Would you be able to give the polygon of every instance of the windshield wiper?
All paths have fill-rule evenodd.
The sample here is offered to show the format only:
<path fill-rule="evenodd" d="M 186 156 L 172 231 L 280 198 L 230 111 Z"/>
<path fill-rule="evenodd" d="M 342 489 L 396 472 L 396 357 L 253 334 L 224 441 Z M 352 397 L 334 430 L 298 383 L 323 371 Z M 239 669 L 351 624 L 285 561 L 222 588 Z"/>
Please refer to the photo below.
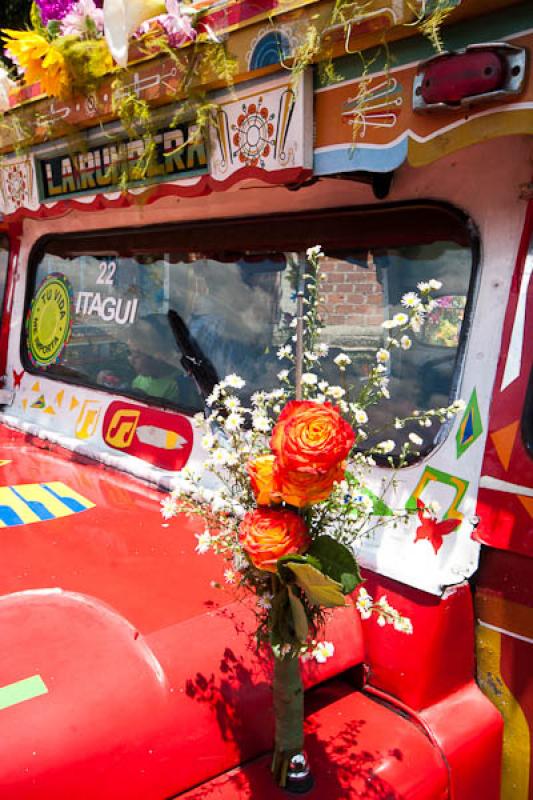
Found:
<path fill-rule="evenodd" d="M 219 381 L 218 374 L 214 366 L 191 336 L 185 322 L 175 310 L 171 309 L 166 313 L 177 346 L 182 354 L 180 361 L 186 373 L 192 377 L 200 394 L 204 400 L 210 395 L 214 387 Z"/>

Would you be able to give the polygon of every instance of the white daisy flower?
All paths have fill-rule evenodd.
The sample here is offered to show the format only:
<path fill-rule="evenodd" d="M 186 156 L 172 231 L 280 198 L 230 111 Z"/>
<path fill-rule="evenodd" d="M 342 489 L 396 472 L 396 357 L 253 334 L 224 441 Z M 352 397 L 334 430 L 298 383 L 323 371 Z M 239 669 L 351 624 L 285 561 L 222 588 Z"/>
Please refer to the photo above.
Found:
<path fill-rule="evenodd" d="M 225 429 L 230 432 L 236 431 L 240 429 L 244 421 L 243 416 L 235 412 L 231 412 L 225 420 L 224 425 Z"/>
<path fill-rule="evenodd" d="M 264 610 L 270 610 L 272 607 L 272 603 L 273 595 L 267 593 L 262 595 L 258 598 L 257 603 L 258 607 Z"/>
<path fill-rule="evenodd" d="M 411 348 L 412 344 L 412 340 L 406 335 L 405 335 L 401 337 L 400 341 L 400 345 L 403 350 L 407 350 Z"/>
<path fill-rule="evenodd" d="M 214 446 L 215 442 L 215 437 L 210 433 L 206 433 L 201 440 L 201 446 L 207 450 L 211 450 Z"/>
<path fill-rule="evenodd" d="M 277 377 L 279 381 L 283 381 L 287 380 L 289 373 L 288 369 L 284 369 L 277 373 Z"/>
<path fill-rule="evenodd" d="M 241 407 L 241 401 L 236 396 L 230 395 L 224 401 L 224 405 L 228 410 L 233 411 Z"/>
<path fill-rule="evenodd" d="M 175 498 L 171 495 L 164 497 L 161 501 L 161 512 L 163 519 L 167 520 L 171 518 L 176 515 L 177 511 L 177 506 Z"/>
<path fill-rule="evenodd" d="M 384 440 L 376 445 L 375 450 L 383 454 L 389 454 L 394 450 L 395 446 L 395 442 L 392 440 Z"/>
<path fill-rule="evenodd" d="M 224 579 L 226 583 L 231 584 L 235 584 L 237 576 L 234 570 L 233 570 L 229 568 L 224 571 Z"/>
<path fill-rule="evenodd" d="M 234 373 L 233 373 L 225 377 L 225 384 L 231 388 L 240 389 L 245 386 L 245 382 L 243 378 Z"/>
<path fill-rule="evenodd" d="M 355 605 L 360 614 L 362 619 L 367 619 L 371 617 L 372 611 L 372 607 L 373 603 L 372 598 L 364 588 L 360 588 L 358 596 Z"/>
<path fill-rule="evenodd" d="M 319 663 L 325 663 L 328 659 L 334 655 L 335 649 L 333 643 L 324 641 L 326 642 L 318 642 L 312 652 L 313 658 Z"/>
<path fill-rule="evenodd" d="M 228 451 L 224 448 L 219 447 L 212 451 L 210 458 L 210 461 L 216 466 L 225 466 L 228 462 Z"/>
<path fill-rule="evenodd" d="M 406 325 L 409 321 L 409 319 L 408 315 L 403 312 L 398 312 L 394 317 L 394 319 L 397 325 L 400 326 Z"/>
<path fill-rule="evenodd" d="M 307 248 L 306 255 L 309 260 L 313 258 L 320 258 L 324 256 L 322 249 L 320 245 Z"/>
<path fill-rule="evenodd" d="M 365 425 L 368 421 L 368 416 L 365 410 L 360 408 L 358 408 L 355 412 L 355 419 L 358 425 Z"/>
<path fill-rule="evenodd" d="M 377 351 L 376 356 L 376 360 L 377 360 L 379 364 L 387 364 L 390 360 L 390 354 L 386 349 L 382 348 L 381 348 Z"/>
<path fill-rule="evenodd" d="M 202 554 L 207 553 L 210 548 L 212 543 L 212 539 L 211 535 L 207 529 L 201 534 L 195 534 L 196 539 L 197 537 L 198 542 L 195 549 L 197 553 Z"/>
<path fill-rule="evenodd" d="M 318 381 L 318 378 L 316 374 L 308 372 L 302 374 L 301 380 L 303 384 L 310 386 L 316 385 Z"/>
<path fill-rule="evenodd" d="M 271 426 L 271 422 L 267 416 L 259 414 L 252 416 L 252 423 L 254 430 L 265 433 L 270 431 Z"/>
<path fill-rule="evenodd" d="M 433 290 L 438 290 L 443 287 L 442 286 L 442 282 L 435 279 L 430 279 L 429 284 L 430 289 Z"/>
<path fill-rule="evenodd" d="M 350 358 L 346 353 L 340 353 L 335 357 L 334 362 L 339 368 L 339 369 L 344 370 L 347 366 L 351 364 L 352 362 Z"/>
<path fill-rule="evenodd" d="M 419 296 L 414 292 L 408 292 L 402 296 L 401 300 L 401 304 L 406 308 L 413 309 L 417 309 L 421 304 L 421 300 Z"/>
<path fill-rule="evenodd" d="M 327 394 L 336 400 L 340 400 L 344 396 L 346 392 L 342 387 L 338 386 L 332 386 L 328 388 Z"/>
<path fill-rule="evenodd" d="M 418 290 L 422 293 L 426 293 L 430 291 L 431 287 L 429 282 L 419 282 L 417 285 Z"/>
<path fill-rule="evenodd" d="M 329 346 L 325 343 L 318 343 L 315 347 L 314 349 L 317 354 L 321 357 L 325 357 L 328 355 L 329 351 Z"/>
<path fill-rule="evenodd" d="M 284 345 L 277 350 L 277 357 L 281 360 L 285 358 L 289 358 L 292 354 L 292 349 L 290 345 Z"/>

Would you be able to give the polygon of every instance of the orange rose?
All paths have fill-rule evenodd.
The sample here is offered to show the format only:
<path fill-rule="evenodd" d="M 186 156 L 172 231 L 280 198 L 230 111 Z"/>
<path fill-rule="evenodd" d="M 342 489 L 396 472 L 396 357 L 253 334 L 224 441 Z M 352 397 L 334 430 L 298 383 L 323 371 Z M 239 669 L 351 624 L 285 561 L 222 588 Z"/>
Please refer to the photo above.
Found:
<path fill-rule="evenodd" d="M 275 573 L 277 560 L 283 556 L 289 554 L 305 552 L 312 543 L 303 518 L 291 510 L 259 508 L 246 514 L 240 524 L 239 529 L 239 538 L 243 548 L 256 568 Z"/>
<path fill-rule="evenodd" d="M 311 475 L 306 472 L 279 470 L 276 475 L 280 495 L 284 502 L 299 508 L 324 501 L 328 498 L 333 489 L 334 483 L 343 480 L 345 472 L 345 464 L 341 463 L 335 466 L 327 472 L 321 474 Z"/>
<path fill-rule="evenodd" d="M 346 458 L 356 438 L 351 427 L 341 416 L 338 409 L 329 403 L 318 403 L 310 401 L 290 401 L 283 410 L 273 430 L 270 445 L 277 458 L 280 471 L 294 471 L 315 474 L 324 474 L 329 472 Z"/>
<path fill-rule="evenodd" d="M 259 505 L 270 505 L 281 501 L 274 468 L 275 464 L 275 457 L 272 455 L 262 455 L 247 464 L 247 471 L 256 500 Z"/>

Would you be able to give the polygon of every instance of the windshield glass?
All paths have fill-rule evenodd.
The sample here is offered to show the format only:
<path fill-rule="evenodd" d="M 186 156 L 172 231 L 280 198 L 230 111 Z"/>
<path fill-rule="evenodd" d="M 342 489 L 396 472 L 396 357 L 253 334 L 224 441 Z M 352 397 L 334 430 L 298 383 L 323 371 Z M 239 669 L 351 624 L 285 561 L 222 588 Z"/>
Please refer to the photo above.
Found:
<path fill-rule="evenodd" d="M 305 249 L 319 241 L 324 249 L 320 315 L 324 325 L 323 339 L 330 347 L 322 375 L 336 390 L 328 399 L 338 403 L 348 388 L 361 389 L 378 350 L 391 332 L 382 326 L 404 308 L 404 295 L 432 279 L 443 285 L 434 292 L 435 307 L 416 333 L 395 349 L 391 362 L 384 365 L 390 397 L 371 409 L 369 445 L 388 437 L 400 446 L 414 428 L 424 438 L 423 453 L 439 439 L 439 424 L 422 431 L 414 422 L 401 431 L 394 430 L 394 418 L 409 415 L 417 408 L 442 407 L 454 399 L 464 341 L 462 326 L 469 310 L 474 255 L 464 222 L 433 208 L 418 212 L 421 224 L 407 226 L 406 208 L 380 209 L 274 220 L 267 226 L 262 220 L 217 222 L 203 225 L 59 236 L 44 241 L 34 255 L 34 284 L 22 347 L 24 361 L 30 371 L 175 408 L 190 413 L 200 410 L 215 381 L 235 372 L 246 380 L 243 401 L 256 390 L 276 388 L 278 371 L 292 366 L 276 356 L 279 348 L 293 340 L 298 269 L 305 261 Z M 352 363 L 340 374 L 334 360 L 343 351 Z"/>

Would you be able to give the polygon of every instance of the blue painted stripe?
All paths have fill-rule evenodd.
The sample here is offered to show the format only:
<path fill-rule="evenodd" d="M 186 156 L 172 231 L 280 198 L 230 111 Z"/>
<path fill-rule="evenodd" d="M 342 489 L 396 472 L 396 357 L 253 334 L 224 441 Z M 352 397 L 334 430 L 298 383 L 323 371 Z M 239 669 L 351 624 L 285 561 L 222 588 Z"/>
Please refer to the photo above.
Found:
<path fill-rule="evenodd" d="M 30 508 L 33 513 L 37 516 L 39 520 L 44 521 L 55 519 L 55 515 L 49 511 L 44 504 L 38 501 L 28 499 L 24 497 L 11 486 L 11 491 L 26 505 Z"/>
<path fill-rule="evenodd" d="M 0 505 L 0 520 L 7 526 L 13 526 L 20 525 L 24 524 L 22 519 L 19 516 L 13 509 L 8 506 Z"/>
<path fill-rule="evenodd" d="M 47 485 L 43 484 L 43 488 L 59 501 L 69 508 L 69 510 L 75 513 L 82 511 L 87 510 L 88 506 L 82 504 L 75 499 L 67 496 L 63 496 L 59 494 L 53 490 Z"/>
<path fill-rule="evenodd" d="M 377 173 L 384 173 L 393 171 L 403 164 L 407 158 L 408 142 L 407 136 L 391 147 L 365 147 L 348 145 L 335 149 L 314 151 L 314 175 L 326 175 L 346 172 L 363 171 Z"/>

